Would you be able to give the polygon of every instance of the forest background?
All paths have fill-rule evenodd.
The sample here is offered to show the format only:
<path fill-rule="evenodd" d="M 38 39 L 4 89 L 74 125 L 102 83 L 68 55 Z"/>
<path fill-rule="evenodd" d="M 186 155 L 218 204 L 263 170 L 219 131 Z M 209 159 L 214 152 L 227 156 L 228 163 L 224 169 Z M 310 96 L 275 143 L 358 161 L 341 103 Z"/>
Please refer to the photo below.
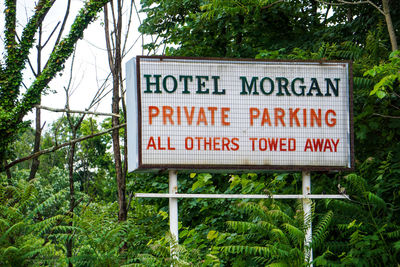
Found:
<path fill-rule="evenodd" d="M 168 204 L 166 200 L 133 198 L 135 192 L 168 192 L 168 173 L 139 174 L 127 172 L 125 118 L 126 113 L 124 64 L 137 38 L 143 42 L 143 53 L 176 56 L 319 60 L 353 60 L 354 93 L 355 170 L 351 172 L 312 172 L 312 194 L 348 194 L 351 200 L 315 200 L 313 204 L 313 236 L 314 266 L 398 266 L 400 259 L 400 141 L 400 55 L 398 48 L 400 25 L 400 3 L 396 0 L 294 0 L 290 1 L 274 0 L 142 0 L 140 4 L 133 1 L 110 0 L 65 1 L 58 18 L 51 17 L 58 0 L 37 0 L 33 8 L 22 8 L 18 0 L 4 0 L 2 17 L 4 30 L 1 40 L 3 46 L 0 71 L 0 266 L 195 266 L 304 266 L 304 217 L 301 204 L 294 200 L 179 200 L 179 216 L 180 243 L 176 245 L 168 234 Z M 301 174 L 297 172 L 263 172 L 259 173 L 178 173 L 180 192 L 203 193 L 301 194 Z M 105 61 L 96 65 L 97 85 L 89 104 L 76 110 L 71 108 L 73 95 L 82 96 L 88 88 L 75 80 L 86 80 L 75 69 L 84 32 L 94 20 L 100 21 L 101 30 L 96 33 L 103 36 Z M 64 103 L 54 101 L 58 106 L 41 106 L 43 95 L 52 95 L 55 91 L 64 94 Z M 45 125 L 44 109 L 63 115 Z M 94 110 L 104 100 L 109 106 L 107 111 Z M 170 256 L 170 242 L 180 254 L 178 258 Z M 141 35 L 131 39 L 132 28 L 139 28 Z M 27 20 L 20 20 L 20 13 L 25 13 Z"/>

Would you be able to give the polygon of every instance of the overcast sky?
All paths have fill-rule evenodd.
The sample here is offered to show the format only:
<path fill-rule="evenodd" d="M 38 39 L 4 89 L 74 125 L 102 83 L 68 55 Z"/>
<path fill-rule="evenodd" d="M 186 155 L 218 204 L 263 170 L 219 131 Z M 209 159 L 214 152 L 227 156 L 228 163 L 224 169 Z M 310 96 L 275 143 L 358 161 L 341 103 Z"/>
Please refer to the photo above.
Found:
<path fill-rule="evenodd" d="M 70 87 L 74 89 L 70 101 L 70 108 L 80 110 L 87 108 L 97 90 L 109 73 L 108 61 L 106 51 L 104 28 L 102 23 L 104 20 L 104 15 L 101 11 L 97 20 L 91 24 L 86 31 L 83 40 L 78 41 L 74 65 L 72 72 L 72 82 Z M 65 104 L 65 93 L 63 88 L 67 85 L 70 77 L 71 69 L 71 60 L 69 60 L 61 76 L 59 76 L 50 83 L 50 89 L 52 92 L 42 98 L 42 105 L 54 108 L 64 108 Z M 52 8 L 43 23 L 43 35 L 45 40 L 50 34 L 56 24 L 63 19 L 66 8 L 67 1 L 63 0 L 58 0 Z M 136 44 L 125 57 L 123 65 L 125 71 L 125 62 L 135 56 L 142 54 L 142 40 L 137 30 L 140 23 L 134 9 L 132 19 L 127 46 L 131 47 L 135 41 L 139 38 Z M 17 0 L 17 12 L 18 24 L 17 31 L 20 35 L 22 28 L 33 13 L 35 1 L 29 0 Z M 64 32 L 66 34 L 76 15 L 79 10 L 83 5 L 83 1 L 79 0 L 72 0 L 71 9 L 68 22 L 68 26 Z M 104 98 L 100 104 L 92 110 L 103 112 L 111 112 L 111 94 Z M 43 111 L 42 120 L 49 124 L 63 114 L 57 113 L 47 111 Z M 28 88 L 34 78 L 28 65 L 24 76 L 24 81 Z M 4 6 L 3 1 L 0 4 L 0 28 L 4 30 Z M 130 1 L 125 1 L 124 9 L 125 13 L 124 20 L 126 26 Z M 1 41 L 0 50 L 3 55 L 4 52 L 4 33 L 1 31 Z M 33 47 L 31 60 L 36 69 L 36 51 Z M 52 47 L 50 41 L 43 53 L 48 54 Z M 139 0 L 134 0 L 137 4 L 138 9 L 140 9 Z M 29 119 L 33 119 L 33 115 L 29 115 Z M 48 59 L 45 56 L 44 62 Z M 55 37 L 51 38 L 54 42 Z"/>

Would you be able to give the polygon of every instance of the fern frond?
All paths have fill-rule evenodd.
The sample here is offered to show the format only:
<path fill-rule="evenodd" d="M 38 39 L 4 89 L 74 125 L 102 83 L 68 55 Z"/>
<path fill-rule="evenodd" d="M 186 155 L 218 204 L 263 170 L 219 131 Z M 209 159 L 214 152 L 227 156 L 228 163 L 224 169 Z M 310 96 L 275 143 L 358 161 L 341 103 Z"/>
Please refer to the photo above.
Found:
<path fill-rule="evenodd" d="M 30 259 L 28 258 L 36 257 L 40 257 L 40 255 L 44 255 L 43 256 L 51 254 L 49 253 L 52 249 L 52 245 L 51 243 L 47 243 L 47 244 L 39 246 L 35 249 L 30 248 L 26 250 L 29 251 L 23 255 L 23 258 Z M 21 249 L 24 250 L 23 246 Z"/>
<path fill-rule="evenodd" d="M 355 89 L 365 89 L 370 90 L 372 89 L 374 85 L 374 81 L 371 79 L 363 77 L 354 77 L 353 80 L 353 84 Z"/>
<path fill-rule="evenodd" d="M 365 179 L 360 176 L 356 174 L 352 173 L 344 177 L 345 179 L 349 184 L 351 190 L 360 194 L 366 191 L 367 185 L 367 183 Z"/>
<path fill-rule="evenodd" d="M 39 236 L 40 236 L 46 233 L 50 229 L 64 219 L 65 215 L 56 215 L 52 217 L 51 217 L 39 222 L 34 225 L 34 230 L 38 232 Z"/>
<path fill-rule="evenodd" d="M 115 236 L 119 236 L 119 235 L 122 231 L 122 227 L 116 227 L 116 228 L 109 231 L 105 234 L 104 239 L 107 240 L 108 240 L 115 237 Z"/>
<path fill-rule="evenodd" d="M 258 256 L 255 256 L 253 259 L 255 262 L 259 264 L 259 266 L 265 266 L 272 260 L 269 258 L 262 257 Z"/>
<path fill-rule="evenodd" d="M 290 224 L 286 223 L 285 223 L 282 225 L 283 227 L 289 235 L 289 236 L 294 244 L 297 246 L 298 246 L 304 242 L 305 235 L 303 231 L 296 227 Z"/>
<path fill-rule="evenodd" d="M 357 214 L 358 216 L 363 218 L 367 218 L 368 216 L 367 212 L 358 204 L 353 202 L 346 201 L 334 199 L 328 202 L 328 204 L 327 208 L 336 210 L 340 210 L 343 213 L 351 215 Z"/>
<path fill-rule="evenodd" d="M 51 195 L 50 197 L 40 204 L 36 206 L 36 208 L 31 212 L 30 217 L 31 218 L 33 218 L 36 214 L 45 212 L 44 211 L 44 209 L 49 207 L 54 206 L 59 199 L 65 199 L 65 196 L 67 191 L 65 189 L 61 190 L 55 194 Z"/>
<path fill-rule="evenodd" d="M 344 59 L 355 60 L 361 58 L 364 52 L 364 49 L 360 46 L 351 42 L 344 42 L 343 45 L 343 50 L 337 52 L 337 55 L 342 58 Z"/>
<path fill-rule="evenodd" d="M 51 238 L 55 238 L 61 242 L 66 243 L 64 242 L 70 241 L 73 237 L 73 235 L 72 234 L 64 233 L 58 233 L 56 234 L 52 234 L 48 236 Z"/>
<path fill-rule="evenodd" d="M 249 246 L 239 245 L 235 245 L 233 246 L 226 246 L 222 247 L 222 251 L 227 253 L 238 254 L 243 254 L 249 256 L 254 256 L 273 257 L 271 256 L 277 255 L 277 249 L 271 245 L 265 246 L 264 247 L 258 246 Z"/>
<path fill-rule="evenodd" d="M 376 208 L 381 209 L 386 209 L 387 205 L 385 201 L 381 198 L 375 194 L 371 192 L 368 192 L 367 196 L 370 203 L 371 204 Z"/>
<path fill-rule="evenodd" d="M 285 262 L 274 262 L 276 263 L 272 263 L 265 266 L 272 267 L 290 267 L 293 265 L 288 264 Z"/>
<path fill-rule="evenodd" d="M 346 242 L 333 241 L 330 241 L 323 243 L 324 247 L 336 253 L 340 253 L 347 250 L 349 248 L 350 244 Z"/>
<path fill-rule="evenodd" d="M 247 233 L 250 231 L 257 231 L 261 227 L 256 223 L 241 221 L 227 221 L 226 224 L 233 230 L 238 232 L 239 233 Z"/>
<path fill-rule="evenodd" d="M 277 227 L 273 224 L 269 222 L 263 221 L 259 221 L 258 223 L 264 232 L 268 231 L 268 232 L 272 229 Z"/>
<path fill-rule="evenodd" d="M 392 239 L 400 239 L 400 229 L 398 230 L 397 230 L 390 232 L 387 233 L 387 236 Z"/>
<path fill-rule="evenodd" d="M 6 206 L 13 206 L 12 202 L 16 203 L 15 200 L 16 199 L 18 198 L 19 194 L 19 192 L 17 188 L 13 186 L 1 186 L 0 189 L 1 187 L 0 194 L 1 192 L 0 198 L 1 202 Z"/>
<path fill-rule="evenodd" d="M 291 218 L 284 212 L 281 210 L 276 209 L 272 210 L 268 210 L 266 214 L 272 218 L 276 220 L 279 220 L 285 223 L 293 223 L 293 219 Z"/>
<path fill-rule="evenodd" d="M 304 262 L 304 251 L 302 249 L 303 247 L 299 248 L 293 248 L 289 250 L 289 257 L 293 259 L 299 259 L 300 262 Z"/>
<path fill-rule="evenodd" d="M 10 222 L 8 220 L 1 218 L 0 219 L 0 230 L 8 228 L 10 226 Z"/>
<path fill-rule="evenodd" d="M 288 239 L 282 230 L 278 228 L 275 228 L 271 230 L 272 237 L 276 240 L 276 241 L 281 242 L 285 244 L 289 244 L 289 240 Z"/>
<path fill-rule="evenodd" d="M 266 209 L 266 207 L 259 204 L 260 203 L 248 202 L 243 202 L 238 205 L 239 209 L 243 211 L 243 212 L 252 216 L 253 217 L 258 217 L 262 219 L 263 220 L 267 220 L 266 213 L 265 215 Z"/>
<path fill-rule="evenodd" d="M 400 241 L 398 241 L 394 243 L 393 246 L 395 249 L 395 250 L 400 251 Z"/>
<path fill-rule="evenodd" d="M 136 265 L 139 266 L 159 266 L 161 262 L 154 256 L 150 254 L 140 254 L 139 253 L 138 258 L 142 263 L 141 265 Z"/>
<path fill-rule="evenodd" d="M 328 211 L 319 221 L 317 225 L 314 229 L 313 231 L 312 242 L 312 247 L 314 248 L 318 248 L 325 240 L 328 234 L 327 230 L 332 220 L 333 215 L 333 211 Z"/>
<path fill-rule="evenodd" d="M 26 229 L 27 227 L 26 223 L 24 221 L 20 221 L 13 225 L 1 236 L 0 241 L 4 240 L 8 236 L 14 232 L 20 231 L 18 230 L 20 229 Z"/>

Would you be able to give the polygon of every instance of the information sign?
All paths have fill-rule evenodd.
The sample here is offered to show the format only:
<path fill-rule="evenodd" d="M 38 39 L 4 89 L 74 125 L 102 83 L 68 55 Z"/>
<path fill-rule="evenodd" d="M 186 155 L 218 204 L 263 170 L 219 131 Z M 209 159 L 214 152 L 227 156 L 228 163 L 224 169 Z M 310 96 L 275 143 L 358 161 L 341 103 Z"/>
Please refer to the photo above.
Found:
<path fill-rule="evenodd" d="M 262 169 L 315 170 L 344 170 L 353 168 L 352 97 L 352 85 L 351 62 L 338 62 L 271 61 L 223 59 L 153 57 L 138 56 L 127 63 L 128 148 L 129 160 L 129 170 L 170 169 L 245 170 Z"/>

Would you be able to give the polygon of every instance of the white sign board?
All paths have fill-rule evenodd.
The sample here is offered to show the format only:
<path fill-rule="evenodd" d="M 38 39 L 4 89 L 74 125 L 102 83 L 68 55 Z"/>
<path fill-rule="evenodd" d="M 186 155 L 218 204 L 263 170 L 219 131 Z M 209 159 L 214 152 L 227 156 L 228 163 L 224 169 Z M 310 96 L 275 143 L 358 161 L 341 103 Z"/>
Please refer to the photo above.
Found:
<path fill-rule="evenodd" d="M 156 57 L 146 57 L 142 56 L 133 59 L 127 63 L 128 149 L 130 171 L 154 169 L 224 169 L 228 170 L 239 169 L 340 170 L 351 169 L 353 166 L 351 62 L 326 62 L 270 61 Z"/>

